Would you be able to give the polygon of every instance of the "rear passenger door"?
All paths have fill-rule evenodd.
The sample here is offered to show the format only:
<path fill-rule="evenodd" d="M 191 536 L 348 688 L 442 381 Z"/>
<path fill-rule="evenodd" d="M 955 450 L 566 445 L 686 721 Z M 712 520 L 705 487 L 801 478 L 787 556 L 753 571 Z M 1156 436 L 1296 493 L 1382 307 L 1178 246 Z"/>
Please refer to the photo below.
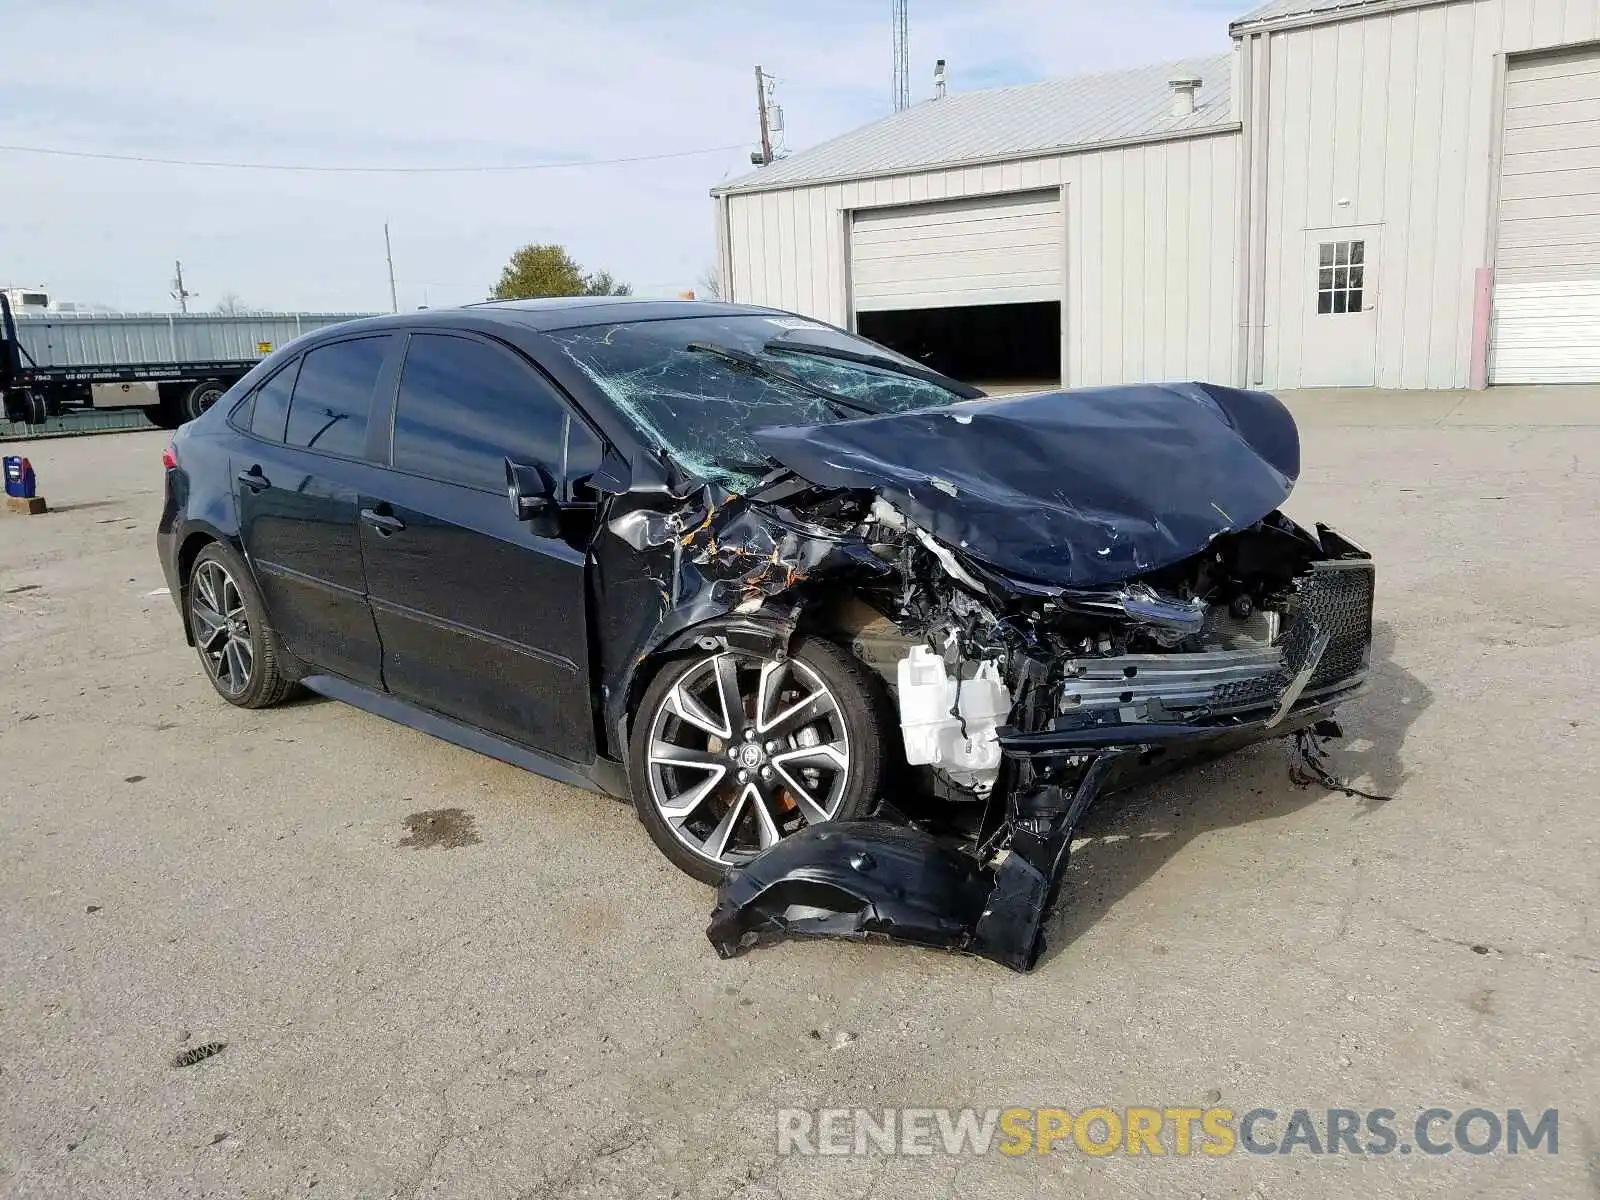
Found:
<path fill-rule="evenodd" d="M 595 753 L 585 605 L 587 525 L 579 480 L 598 468 L 602 444 L 539 371 L 498 342 L 464 333 L 421 332 L 410 335 L 393 410 L 391 468 L 380 487 L 363 496 L 361 537 L 369 598 L 382 639 L 384 684 L 398 697 L 571 762 L 586 763 Z M 517 520 L 506 494 L 505 459 L 542 469 L 559 482 L 562 522 L 539 527 Z"/>
<path fill-rule="evenodd" d="M 234 420 L 253 435 L 250 443 L 231 463 L 241 537 L 273 623 L 290 652 L 314 669 L 333 673 L 369 687 L 381 687 L 381 659 L 377 631 L 367 600 L 357 523 L 362 476 L 374 471 L 373 450 L 383 451 L 384 438 L 372 430 L 371 414 L 380 378 L 398 368 L 399 337 L 378 335 L 327 343 L 312 349 L 261 385 Z"/>

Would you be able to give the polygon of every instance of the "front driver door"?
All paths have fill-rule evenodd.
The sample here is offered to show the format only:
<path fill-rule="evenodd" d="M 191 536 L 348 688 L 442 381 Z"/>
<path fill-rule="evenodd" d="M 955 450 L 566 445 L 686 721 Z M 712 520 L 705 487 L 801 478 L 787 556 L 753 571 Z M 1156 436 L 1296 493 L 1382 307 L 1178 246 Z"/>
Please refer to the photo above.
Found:
<path fill-rule="evenodd" d="M 382 473 L 383 486 L 362 497 L 361 538 L 369 597 L 381 637 L 384 683 L 395 696 L 577 764 L 591 760 L 595 751 L 585 599 L 587 532 L 582 520 L 543 530 L 516 519 L 506 495 L 505 458 L 559 473 L 565 457 L 579 474 L 596 468 L 601 445 L 538 371 L 507 347 L 474 335 L 429 332 L 410 335 L 393 410 L 392 470 Z"/>
<path fill-rule="evenodd" d="M 253 434 L 249 446 L 231 458 L 241 537 L 273 624 L 291 653 L 318 671 L 328 671 L 373 688 L 381 685 L 379 637 L 366 598 L 357 522 L 360 482 L 375 469 L 367 460 L 369 415 L 388 354 L 399 349 L 397 336 L 381 334 L 317 346 L 261 385 L 234 420 Z"/>

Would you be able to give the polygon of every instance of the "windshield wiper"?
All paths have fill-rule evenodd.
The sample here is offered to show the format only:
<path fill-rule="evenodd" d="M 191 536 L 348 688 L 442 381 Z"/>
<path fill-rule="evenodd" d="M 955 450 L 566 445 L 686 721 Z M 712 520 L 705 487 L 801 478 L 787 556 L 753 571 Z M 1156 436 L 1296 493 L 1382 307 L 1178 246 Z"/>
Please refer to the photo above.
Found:
<path fill-rule="evenodd" d="M 837 347 L 775 339 L 766 343 L 763 349 L 769 352 L 780 352 L 831 359 L 873 367 L 925 382 L 950 392 L 963 399 L 984 398 L 987 393 L 930 369 L 912 365 L 890 358 Z"/>
<path fill-rule="evenodd" d="M 691 341 L 685 348 L 690 351 L 709 354 L 729 362 L 741 365 L 758 374 L 781 381 L 840 408 L 862 415 L 881 415 L 880 411 L 839 394 L 811 383 L 787 368 L 765 361 L 758 356 L 742 350 L 702 341 Z"/>

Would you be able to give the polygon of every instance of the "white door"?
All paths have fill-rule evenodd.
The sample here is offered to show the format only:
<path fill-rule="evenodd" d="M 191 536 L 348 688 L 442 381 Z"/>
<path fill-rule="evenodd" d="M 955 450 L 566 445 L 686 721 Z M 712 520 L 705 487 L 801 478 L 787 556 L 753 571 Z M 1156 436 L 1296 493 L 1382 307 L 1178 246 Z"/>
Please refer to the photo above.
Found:
<path fill-rule="evenodd" d="M 1305 288 L 1309 298 L 1303 325 L 1301 383 L 1302 387 L 1363 387 L 1375 384 L 1377 355 L 1377 301 L 1374 274 L 1377 243 L 1372 229 L 1315 230 L 1307 233 Z"/>
<path fill-rule="evenodd" d="M 1592 48 L 1511 61 L 1507 71 L 1488 377 L 1491 383 L 1600 382 L 1600 50 Z"/>
<path fill-rule="evenodd" d="M 899 310 L 1063 300 L 1065 272 L 1065 236 L 1060 193 L 1054 190 L 857 211 L 852 218 L 850 263 L 852 300 L 855 311 Z"/>

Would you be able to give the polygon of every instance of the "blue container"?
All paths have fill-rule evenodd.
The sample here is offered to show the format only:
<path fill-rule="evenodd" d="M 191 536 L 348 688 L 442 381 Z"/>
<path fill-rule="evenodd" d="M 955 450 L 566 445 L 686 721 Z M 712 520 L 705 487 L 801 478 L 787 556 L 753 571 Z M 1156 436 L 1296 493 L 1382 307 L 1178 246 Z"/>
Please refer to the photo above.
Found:
<path fill-rule="evenodd" d="M 36 497 L 36 481 L 33 469 L 28 459 L 21 456 L 6 456 L 3 460 L 5 491 L 7 496 L 26 499 Z"/>

